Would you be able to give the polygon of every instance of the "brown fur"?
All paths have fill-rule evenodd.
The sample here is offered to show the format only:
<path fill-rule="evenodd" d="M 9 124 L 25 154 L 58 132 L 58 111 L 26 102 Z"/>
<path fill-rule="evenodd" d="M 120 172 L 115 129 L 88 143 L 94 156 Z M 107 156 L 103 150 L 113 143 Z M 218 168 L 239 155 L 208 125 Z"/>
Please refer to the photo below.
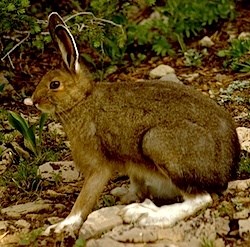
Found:
<path fill-rule="evenodd" d="M 83 219 L 90 213 L 105 185 L 115 171 L 120 171 L 131 176 L 135 187 L 133 192 L 140 197 L 152 196 L 155 197 L 167 197 L 168 187 L 172 187 L 174 191 L 182 191 L 190 193 L 206 191 L 218 191 L 226 188 L 228 182 L 236 173 L 240 148 L 234 125 L 230 115 L 209 98 L 189 87 L 171 82 L 148 81 L 135 83 L 93 83 L 86 68 L 83 67 L 76 72 L 66 68 L 51 71 L 44 76 L 33 95 L 33 101 L 41 110 L 55 114 L 62 124 L 71 144 L 72 154 L 76 165 L 86 178 L 81 192 L 72 210 L 71 216 L 80 211 Z M 48 89 L 51 81 L 60 81 L 61 85 L 57 90 Z"/>

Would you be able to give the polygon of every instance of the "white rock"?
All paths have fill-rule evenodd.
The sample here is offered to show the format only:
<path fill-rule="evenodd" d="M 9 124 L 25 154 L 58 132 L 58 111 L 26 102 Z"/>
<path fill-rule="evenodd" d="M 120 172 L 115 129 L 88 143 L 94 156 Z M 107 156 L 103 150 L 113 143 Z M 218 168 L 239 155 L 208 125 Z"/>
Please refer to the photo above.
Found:
<path fill-rule="evenodd" d="M 16 205 L 1 209 L 1 214 L 5 214 L 9 217 L 14 218 L 19 218 L 23 215 L 25 215 L 31 213 L 37 213 L 44 210 L 48 210 L 51 208 L 51 204 L 45 202 L 45 201 L 39 200 L 41 201 L 30 202 L 23 204 Z"/>
<path fill-rule="evenodd" d="M 91 239 L 91 240 L 87 242 L 86 247 L 126 247 L 127 245 L 123 243 L 120 243 L 110 238 L 103 238 L 99 239 Z M 132 245 L 131 247 L 133 247 Z"/>
<path fill-rule="evenodd" d="M 250 218 L 242 220 L 239 220 L 239 235 L 242 237 L 246 236 L 244 235 L 249 235 L 250 233 Z"/>
<path fill-rule="evenodd" d="M 8 227 L 9 223 L 8 221 L 0 221 L 0 232 L 6 232 Z"/>
<path fill-rule="evenodd" d="M 123 229 L 123 231 L 115 232 L 113 229 L 112 234 L 112 239 L 116 240 L 120 242 L 129 243 L 145 243 L 150 242 L 150 243 L 154 242 L 158 240 L 158 236 L 157 231 L 156 229 L 145 228 L 141 228 L 133 227 L 135 228 L 127 229 Z"/>
<path fill-rule="evenodd" d="M 176 72 L 175 71 L 172 67 L 167 65 L 162 64 L 153 69 L 149 72 L 149 76 L 152 78 L 160 78 L 168 74 L 172 74 Z"/>
<path fill-rule="evenodd" d="M 169 81 L 178 83 L 182 84 L 182 83 L 178 78 L 176 75 L 177 74 L 171 73 L 169 74 L 168 74 L 160 78 L 161 81 Z"/>
<path fill-rule="evenodd" d="M 236 212 L 233 216 L 234 219 L 244 219 L 248 218 L 248 217 L 250 213 L 250 208 L 246 208 L 241 211 L 239 212 Z"/>
<path fill-rule="evenodd" d="M 206 36 L 202 38 L 199 42 L 200 45 L 204 47 L 208 47 L 208 48 L 214 45 L 214 42 L 207 36 Z"/>
<path fill-rule="evenodd" d="M 83 224 L 83 225 L 80 230 L 79 234 L 82 238 L 87 239 L 99 236 L 104 232 L 106 232 L 112 229 L 116 226 L 123 224 L 123 220 L 122 219 L 119 215 L 120 211 L 124 206 L 112 206 L 114 207 L 110 207 L 102 208 L 98 210 L 91 213 Z"/>
<path fill-rule="evenodd" d="M 245 191 L 250 188 L 250 179 L 245 179 L 247 180 L 237 180 L 229 182 L 228 186 L 228 190 L 232 190 Z"/>
<path fill-rule="evenodd" d="M 242 127 L 238 127 L 236 130 L 238 135 L 239 141 L 241 145 L 241 149 L 243 150 L 247 150 L 245 151 L 250 152 L 250 128 Z"/>
<path fill-rule="evenodd" d="M 195 79 L 199 77 L 199 73 L 191 73 L 193 74 L 182 75 L 183 78 L 189 82 L 193 82 Z"/>
<path fill-rule="evenodd" d="M 25 220 L 23 219 L 21 219 L 15 222 L 15 226 L 21 228 L 30 228 L 31 224 Z"/>
<path fill-rule="evenodd" d="M 38 174 L 41 175 L 42 178 L 50 181 L 54 181 L 58 179 L 63 181 L 64 182 L 70 182 L 77 181 L 81 179 L 81 177 L 80 173 L 76 168 L 73 161 L 63 161 L 59 162 L 47 162 L 40 166 L 39 166 L 38 170 Z"/>

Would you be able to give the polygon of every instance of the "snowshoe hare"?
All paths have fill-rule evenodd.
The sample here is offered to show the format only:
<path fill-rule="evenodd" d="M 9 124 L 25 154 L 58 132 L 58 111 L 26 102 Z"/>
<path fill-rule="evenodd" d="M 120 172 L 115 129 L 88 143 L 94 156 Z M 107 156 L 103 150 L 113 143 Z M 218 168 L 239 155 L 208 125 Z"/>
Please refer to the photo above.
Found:
<path fill-rule="evenodd" d="M 56 232 L 75 230 L 79 229 L 82 224 L 92 210 L 105 186 L 114 173 L 118 171 L 129 176 L 131 184 L 128 193 L 123 196 L 122 200 L 126 203 L 139 200 L 144 202 L 137 202 L 124 207 L 121 214 L 125 222 L 131 222 L 141 225 L 150 225 L 169 226 L 195 213 L 202 208 L 208 206 L 212 200 L 208 192 L 218 192 L 227 188 L 228 181 L 234 177 L 236 173 L 240 147 L 234 125 L 231 116 L 209 98 L 189 87 L 172 82 L 149 81 L 134 83 L 94 83 L 86 67 L 79 63 L 79 54 L 74 38 L 59 15 L 54 12 L 49 15 L 49 29 L 51 36 L 62 56 L 64 67 L 50 71 L 41 80 L 32 97 L 33 104 L 42 111 L 54 114 L 62 124 L 70 142 L 74 161 L 85 177 L 83 187 L 68 217 L 63 221 L 48 228 L 47 233 L 52 229 Z M 181 195 L 184 201 L 177 203 L 158 207 L 150 199 L 166 199 Z"/>

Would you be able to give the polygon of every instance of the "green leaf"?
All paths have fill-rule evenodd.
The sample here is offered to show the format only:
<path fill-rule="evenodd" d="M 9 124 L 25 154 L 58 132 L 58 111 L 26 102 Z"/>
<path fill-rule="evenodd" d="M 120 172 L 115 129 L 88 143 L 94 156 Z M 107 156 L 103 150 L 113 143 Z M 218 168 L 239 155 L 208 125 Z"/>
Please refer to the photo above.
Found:
<path fill-rule="evenodd" d="M 29 129 L 27 121 L 18 114 L 14 112 L 10 111 L 8 113 L 8 118 L 9 122 L 12 127 L 20 132 L 24 137 L 25 138 L 27 138 L 28 127 Z"/>
<path fill-rule="evenodd" d="M 39 126 L 39 143 L 41 143 L 42 135 L 43 128 L 46 121 L 48 117 L 48 114 L 44 113 L 42 113 L 40 117 Z"/>

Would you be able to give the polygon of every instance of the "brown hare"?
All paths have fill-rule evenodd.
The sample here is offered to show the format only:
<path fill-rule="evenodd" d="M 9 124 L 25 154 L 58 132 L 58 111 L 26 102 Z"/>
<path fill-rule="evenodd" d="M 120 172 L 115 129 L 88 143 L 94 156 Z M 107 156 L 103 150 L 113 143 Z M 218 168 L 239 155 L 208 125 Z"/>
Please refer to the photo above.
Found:
<path fill-rule="evenodd" d="M 78 230 L 82 224 L 92 210 L 104 187 L 115 172 L 127 174 L 130 178 L 131 185 L 128 193 L 123 196 L 122 200 L 127 203 L 139 200 L 144 202 L 130 204 L 123 209 L 121 214 L 125 222 L 131 222 L 141 225 L 148 225 L 171 226 L 177 221 L 186 218 L 212 202 L 209 192 L 218 192 L 227 188 L 228 181 L 235 177 L 240 149 L 238 139 L 232 119 L 229 114 L 208 97 L 187 86 L 171 82 L 148 81 L 135 83 L 94 83 L 86 67 L 79 63 L 79 55 L 74 38 L 59 15 L 54 12 L 49 15 L 49 31 L 54 42 L 61 54 L 64 65 L 62 68 L 49 71 L 41 80 L 32 97 L 33 104 L 42 111 L 54 114 L 63 126 L 71 145 L 73 158 L 76 165 L 84 175 L 84 183 L 81 191 L 68 217 L 60 223 L 51 226 L 46 230 L 48 234 L 52 228 L 56 232 Z M 178 203 L 157 207 L 151 200 L 166 199 L 180 195 L 184 200 Z"/>

